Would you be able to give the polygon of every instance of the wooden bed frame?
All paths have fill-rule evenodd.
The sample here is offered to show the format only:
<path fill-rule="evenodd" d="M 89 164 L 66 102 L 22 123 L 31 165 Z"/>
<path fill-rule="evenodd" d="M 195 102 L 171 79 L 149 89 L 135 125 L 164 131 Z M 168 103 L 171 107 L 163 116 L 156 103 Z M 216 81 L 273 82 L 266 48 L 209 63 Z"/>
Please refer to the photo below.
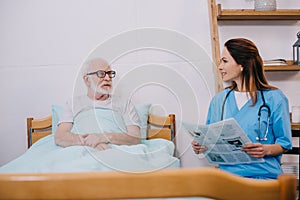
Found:
<path fill-rule="evenodd" d="M 147 128 L 147 139 L 162 138 L 175 142 L 176 130 L 176 125 L 175 114 L 170 114 L 167 116 L 163 116 L 151 114 L 150 113 L 148 117 Z M 28 148 L 34 143 L 41 138 L 42 138 L 52 133 L 51 129 L 52 125 L 52 116 L 47 116 L 49 117 L 42 118 L 38 118 L 36 119 L 31 117 L 27 119 L 27 132 Z"/>
<path fill-rule="evenodd" d="M 278 180 L 257 180 L 244 178 L 213 168 L 203 168 L 193 169 L 172 169 L 141 173 L 103 172 L 75 173 L 28 174 L 0 174 L 0 199 L 30 199 L 41 200 L 45 199 L 76 200 L 108 199 L 151 198 L 195 197 L 206 197 L 215 199 L 230 200 L 240 199 L 247 200 L 259 199 L 268 200 L 295 200 L 296 196 L 296 180 L 294 176 L 285 174 L 279 176 Z"/>

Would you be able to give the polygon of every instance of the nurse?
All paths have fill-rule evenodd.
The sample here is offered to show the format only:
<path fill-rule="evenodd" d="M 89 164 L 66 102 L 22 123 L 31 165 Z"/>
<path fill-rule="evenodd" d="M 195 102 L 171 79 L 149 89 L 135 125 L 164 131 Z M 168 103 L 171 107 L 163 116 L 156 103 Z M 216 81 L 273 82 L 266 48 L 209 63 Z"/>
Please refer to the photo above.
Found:
<path fill-rule="evenodd" d="M 276 179 L 282 172 L 280 164 L 281 156 L 285 151 L 292 148 L 291 141 L 291 130 L 288 100 L 281 90 L 269 84 L 264 74 L 262 59 L 255 44 L 250 40 L 242 38 L 229 39 L 225 44 L 218 69 L 222 76 L 223 81 L 230 83 L 230 86 L 214 96 L 210 104 L 206 123 L 208 124 L 220 121 L 229 118 L 233 118 L 236 120 L 252 142 L 244 146 L 242 150 L 249 154 L 252 158 L 264 158 L 265 162 L 261 163 L 245 164 L 227 165 L 221 164 L 219 168 L 237 175 L 250 178 L 265 179 Z M 193 149 L 196 154 L 205 152 L 207 148 L 203 145 L 199 145 L 195 140 L 191 142 Z"/>

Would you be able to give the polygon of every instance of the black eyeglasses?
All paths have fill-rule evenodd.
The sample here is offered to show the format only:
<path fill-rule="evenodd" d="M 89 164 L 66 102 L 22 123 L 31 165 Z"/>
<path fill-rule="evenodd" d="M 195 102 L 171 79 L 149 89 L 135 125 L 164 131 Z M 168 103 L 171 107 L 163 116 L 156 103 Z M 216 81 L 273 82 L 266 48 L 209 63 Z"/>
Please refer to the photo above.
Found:
<path fill-rule="evenodd" d="M 99 71 L 87 73 L 86 75 L 91 75 L 96 74 L 99 78 L 103 78 L 107 75 L 106 74 L 110 77 L 108 78 L 114 78 L 116 74 L 116 72 L 114 71 L 109 71 L 97 70 Z"/>

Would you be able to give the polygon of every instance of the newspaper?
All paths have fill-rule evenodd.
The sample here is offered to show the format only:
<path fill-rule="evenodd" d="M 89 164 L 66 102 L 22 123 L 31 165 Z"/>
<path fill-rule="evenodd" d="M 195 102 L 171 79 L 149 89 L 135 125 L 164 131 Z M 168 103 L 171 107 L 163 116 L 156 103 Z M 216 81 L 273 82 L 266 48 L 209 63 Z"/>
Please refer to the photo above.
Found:
<path fill-rule="evenodd" d="M 243 146 L 247 143 L 251 143 L 250 139 L 248 138 L 235 119 L 231 118 L 219 122 L 213 123 L 209 125 L 198 125 L 183 123 L 183 125 L 187 130 L 194 138 L 199 144 L 207 147 L 207 151 L 202 154 L 211 164 L 238 164 L 249 163 L 264 162 L 264 158 L 254 158 L 249 155 L 245 152 L 241 150 Z"/>

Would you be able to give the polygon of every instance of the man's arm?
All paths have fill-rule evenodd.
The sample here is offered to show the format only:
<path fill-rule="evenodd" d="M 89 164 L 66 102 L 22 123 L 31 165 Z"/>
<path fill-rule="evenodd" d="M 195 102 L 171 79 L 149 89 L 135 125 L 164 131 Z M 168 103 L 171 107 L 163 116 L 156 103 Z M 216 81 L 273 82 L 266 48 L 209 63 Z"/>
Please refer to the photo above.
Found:
<path fill-rule="evenodd" d="M 128 127 L 127 125 L 127 133 L 123 134 L 107 133 L 106 136 L 107 136 L 110 143 L 117 144 L 121 144 L 130 145 L 139 144 L 141 139 L 140 136 L 140 128 L 137 126 L 133 125 L 129 125 Z"/>
<path fill-rule="evenodd" d="M 109 143 L 121 145 L 130 145 L 139 144 L 140 142 L 140 128 L 137 126 L 133 125 L 127 126 L 128 133 L 110 133 L 96 134 L 98 133 L 92 134 L 77 134 L 71 133 L 72 126 L 73 124 L 68 122 L 64 122 L 64 123 L 59 124 L 55 136 L 55 143 L 60 146 L 65 147 L 79 145 L 84 145 L 89 146 L 95 148 L 100 144 L 107 144 Z"/>
<path fill-rule="evenodd" d="M 130 145 L 139 144 L 140 142 L 140 129 L 138 126 L 134 125 L 130 125 L 128 126 L 127 127 L 127 133 L 113 133 L 93 134 L 87 134 L 83 135 L 85 145 L 90 146 L 95 148 L 96 147 L 100 144 L 108 144 L 108 143 L 120 145 Z"/>
<path fill-rule="evenodd" d="M 83 135 L 71 133 L 71 128 L 72 130 L 73 123 L 69 122 L 64 122 L 59 124 L 54 138 L 55 140 L 55 144 L 60 146 L 65 147 L 79 145 L 83 145 L 84 143 L 83 139 Z"/>

